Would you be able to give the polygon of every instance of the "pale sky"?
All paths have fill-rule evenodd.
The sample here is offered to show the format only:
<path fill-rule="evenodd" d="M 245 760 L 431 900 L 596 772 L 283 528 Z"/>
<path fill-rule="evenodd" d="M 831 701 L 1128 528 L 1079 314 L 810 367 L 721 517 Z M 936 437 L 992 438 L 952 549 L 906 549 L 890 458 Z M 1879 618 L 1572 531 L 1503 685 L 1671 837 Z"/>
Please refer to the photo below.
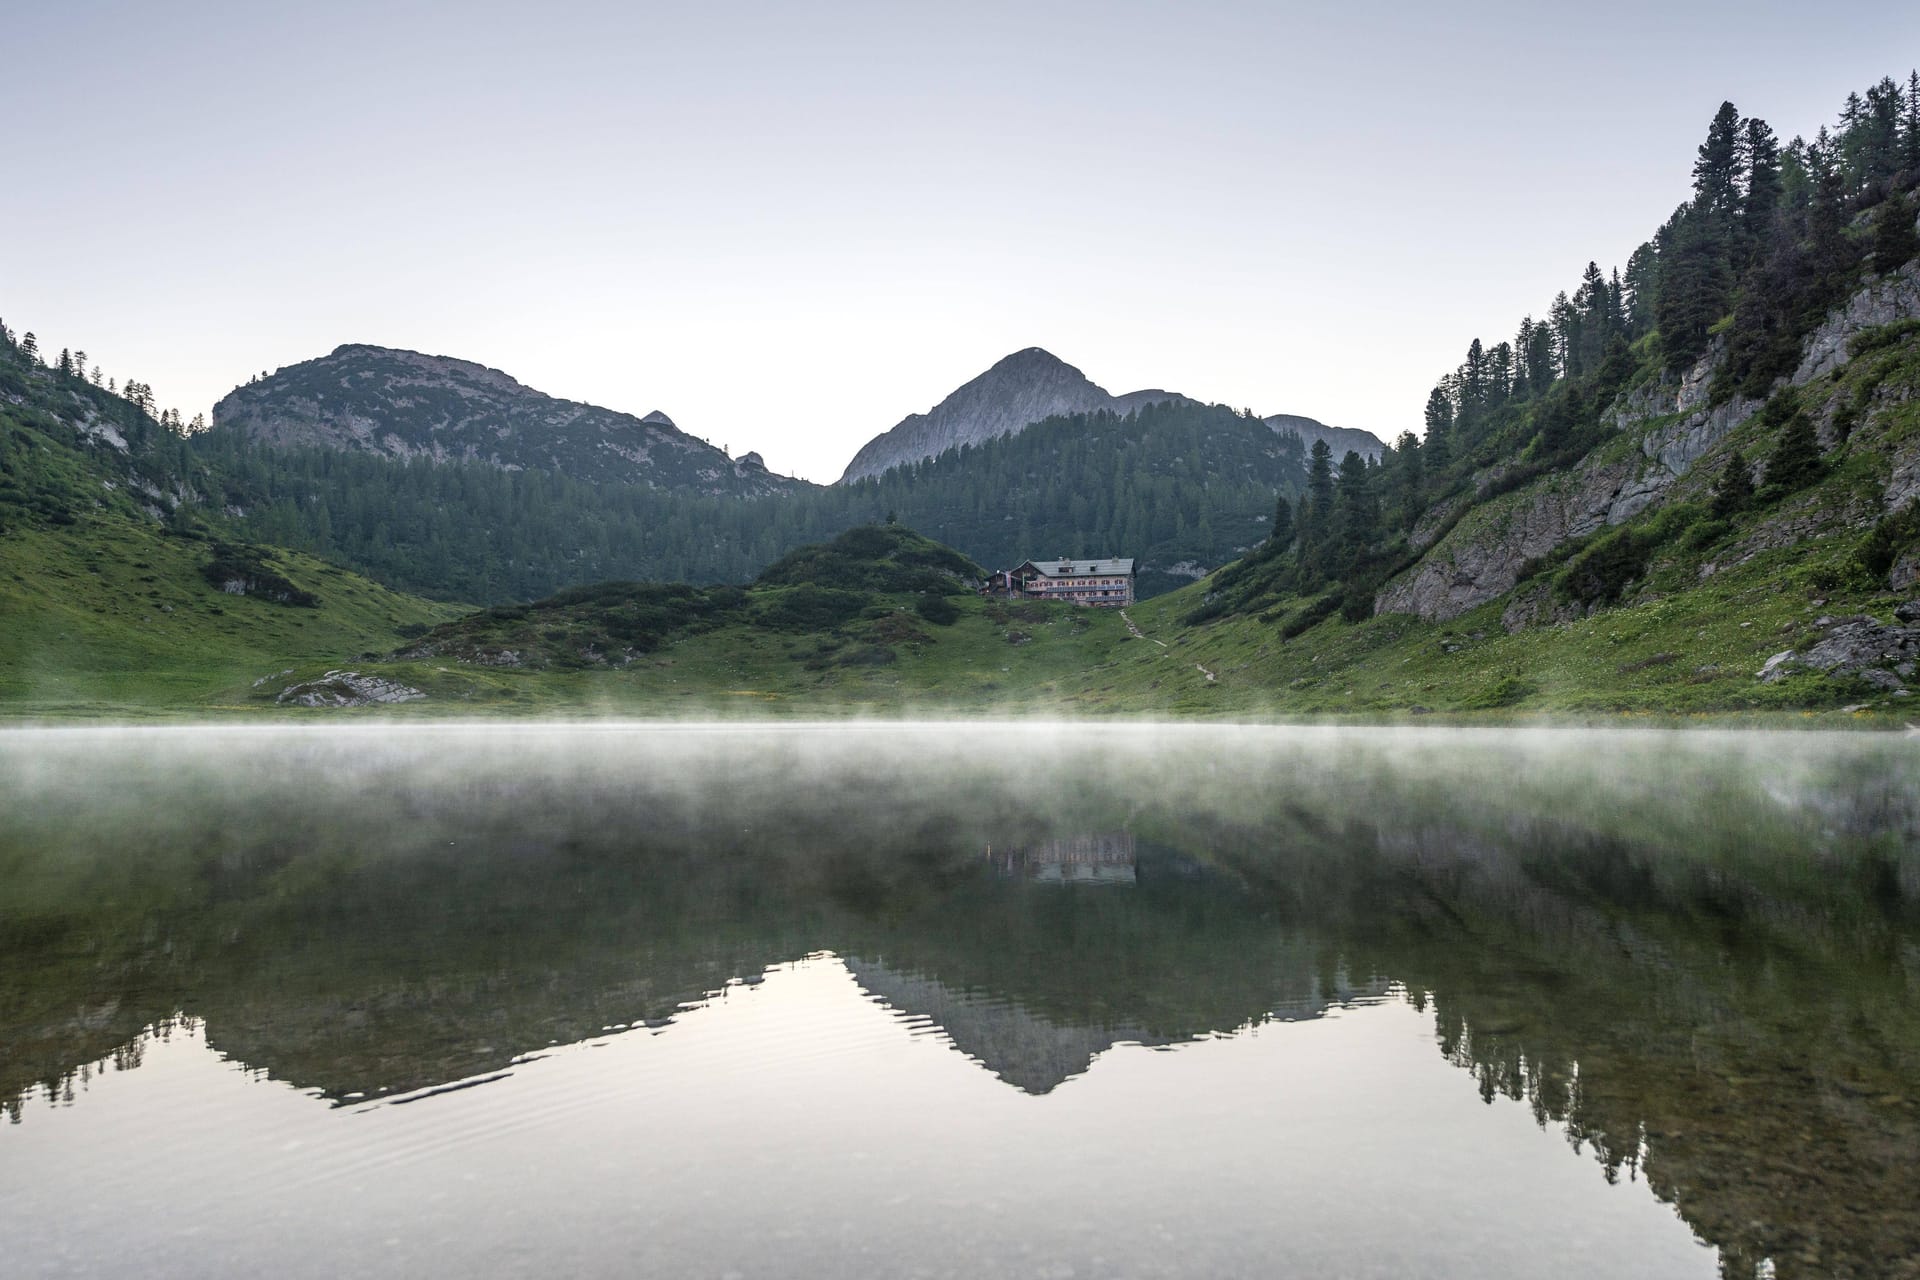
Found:
<path fill-rule="evenodd" d="M 250 375 L 363 341 L 479 360 L 549 393 L 637 413 L 662 408 L 685 430 L 794 474 L 832 481 L 861 444 L 1016 349 L 1043 345 L 1116 393 L 1146 386 L 1393 435 L 1418 424 L 1426 392 L 1476 335 L 1495 342 L 1574 284 L 1589 257 L 1615 266 L 1687 195 L 1693 152 L 1723 98 L 1789 137 L 1831 121 L 1846 93 L 1920 62 L 1920 6 L 1909 3 L 1317 3 L 827 3 L 68 3 L 11 6 L 4 23 L 0 110 L 9 134 L 0 207 L 0 318 L 51 349 L 82 347 L 114 377 L 143 379 L 189 419 Z"/>

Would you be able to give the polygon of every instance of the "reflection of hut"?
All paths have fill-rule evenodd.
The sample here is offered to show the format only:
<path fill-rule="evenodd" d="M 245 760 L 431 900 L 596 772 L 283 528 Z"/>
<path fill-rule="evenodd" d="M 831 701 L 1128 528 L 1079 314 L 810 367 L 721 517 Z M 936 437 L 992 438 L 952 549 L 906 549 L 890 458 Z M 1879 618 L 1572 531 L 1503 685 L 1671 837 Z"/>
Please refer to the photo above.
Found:
<path fill-rule="evenodd" d="M 1136 851 L 1134 837 L 1129 831 L 1105 833 L 1088 833 L 1053 839 L 1026 847 L 987 851 L 990 860 L 998 875 L 1044 883 L 1131 884 L 1136 882 Z"/>

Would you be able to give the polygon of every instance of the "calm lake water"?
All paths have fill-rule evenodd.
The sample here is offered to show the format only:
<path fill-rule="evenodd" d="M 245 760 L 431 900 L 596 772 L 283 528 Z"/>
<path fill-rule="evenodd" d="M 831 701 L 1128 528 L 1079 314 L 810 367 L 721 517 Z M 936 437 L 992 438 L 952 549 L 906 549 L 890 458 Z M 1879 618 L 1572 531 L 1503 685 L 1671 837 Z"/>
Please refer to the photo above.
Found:
<path fill-rule="evenodd" d="M 1838 734 L 1276 729 L 1220 726 L 467 726 L 0 731 L 0 1188 L 0 1270 L 11 1275 L 1920 1277 L 1920 741 Z"/>

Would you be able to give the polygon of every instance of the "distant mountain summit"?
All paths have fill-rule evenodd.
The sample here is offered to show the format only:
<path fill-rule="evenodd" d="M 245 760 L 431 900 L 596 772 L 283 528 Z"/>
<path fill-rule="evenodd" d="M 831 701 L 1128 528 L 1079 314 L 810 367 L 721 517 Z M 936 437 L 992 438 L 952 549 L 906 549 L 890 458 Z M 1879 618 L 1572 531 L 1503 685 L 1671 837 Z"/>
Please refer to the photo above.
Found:
<path fill-rule="evenodd" d="M 1039 347 L 1029 347 L 1005 357 L 982 374 L 958 388 L 927 413 L 910 415 L 890 430 L 868 442 L 848 465 L 841 484 L 876 475 L 904 464 L 938 456 L 949 449 L 1012 434 L 1049 417 L 1107 410 L 1123 414 L 1146 404 L 1166 402 L 1198 403 L 1183 395 L 1160 390 L 1146 390 L 1115 396 L 1091 381 L 1080 370 Z"/>
<path fill-rule="evenodd" d="M 799 482 L 769 473 L 756 455 L 735 462 L 722 451 L 678 429 L 669 416 L 657 410 L 642 417 L 548 396 L 525 386 L 507 374 L 470 361 L 362 344 L 347 344 L 320 358 L 296 364 L 233 391 L 214 407 L 214 426 L 238 431 L 256 442 L 285 447 L 314 447 L 377 453 L 396 458 L 476 462 L 509 470 L 548 470 L 595 482 L 636 483 L 656 488 L 749 495 L 781 491 Z"/>
<path fill-rule="evenodd" d="M 874 438 L 857 453 L 841 479 L 842 484 L 881 474 L 898 466 L 935 457 L 952 448 L 1014 434 L 1050 417 L 1105 411 L 1125 415 L 1152 404 L 1201 405 L 1202 401 L 1158 388 L 1113 395 L 1086 377 L 1082 371 L 1039 347 L 1029 347 L 1008 356 L 956 390 L 927 413 L 910 415 L 890 430 Z M 1337 460 L 1350 448 L 1377 459 L 1385 447 L 1379 439 L 1362 430 L 1330 427 L 1311 418 L 1282 414 L 1264 420 L 1273 430 L 1299 433 L 1308 449 L 1316 440 L 1326 439 Z"/>
<path fill-rule="evenodd" d="M 1315 442 L 1325 440 L 1336 463 L 1349 451 L 1354 451 L 1371 460 L 1378 460 L 1384 452 L 1384 442 L 1370 432 L 1361 429 L 1332 427 L 1311 418 L 1293 414 L 1277 414 L 1262 419 L 1267 425 L 1277 431 L 1291 431 L 1299 435 L 1309 452 Z"/>

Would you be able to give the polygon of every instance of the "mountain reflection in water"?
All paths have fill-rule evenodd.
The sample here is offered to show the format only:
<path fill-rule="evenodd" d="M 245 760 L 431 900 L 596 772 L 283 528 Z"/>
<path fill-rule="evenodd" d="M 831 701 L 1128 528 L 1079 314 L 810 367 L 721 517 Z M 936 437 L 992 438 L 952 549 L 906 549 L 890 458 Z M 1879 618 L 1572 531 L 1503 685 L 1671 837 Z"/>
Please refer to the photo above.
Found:
<path fill-rule="evenodd" d="M 1598 1167 L 1596 1181 L 1640 1181 L 1718 1251 L 1723 1276 L 1920 1275 L 1920 753 L 1899 739 L 1825 735 L 904 726 L 639 728 L 442 729 L 1 733 L 0 1098 L 23 1129 L 86 1107 L 98 1073 L 134 1071 L 155 1046 L 188 1034 L 248 1070 L 344 1107 L 498 1086 L 550 1048 L 639 1033 L 677 1038 L 689 1016 L 770 973 L 825 956 L 912 1031 L 938 1036 L 1003 1084 L 1052 1106 L 1120 1045 L 1166 1049 L 1391 1004 L 1430 1018 L 1437 1049 L 1490 1104 L 1512 1099 Z"/>

